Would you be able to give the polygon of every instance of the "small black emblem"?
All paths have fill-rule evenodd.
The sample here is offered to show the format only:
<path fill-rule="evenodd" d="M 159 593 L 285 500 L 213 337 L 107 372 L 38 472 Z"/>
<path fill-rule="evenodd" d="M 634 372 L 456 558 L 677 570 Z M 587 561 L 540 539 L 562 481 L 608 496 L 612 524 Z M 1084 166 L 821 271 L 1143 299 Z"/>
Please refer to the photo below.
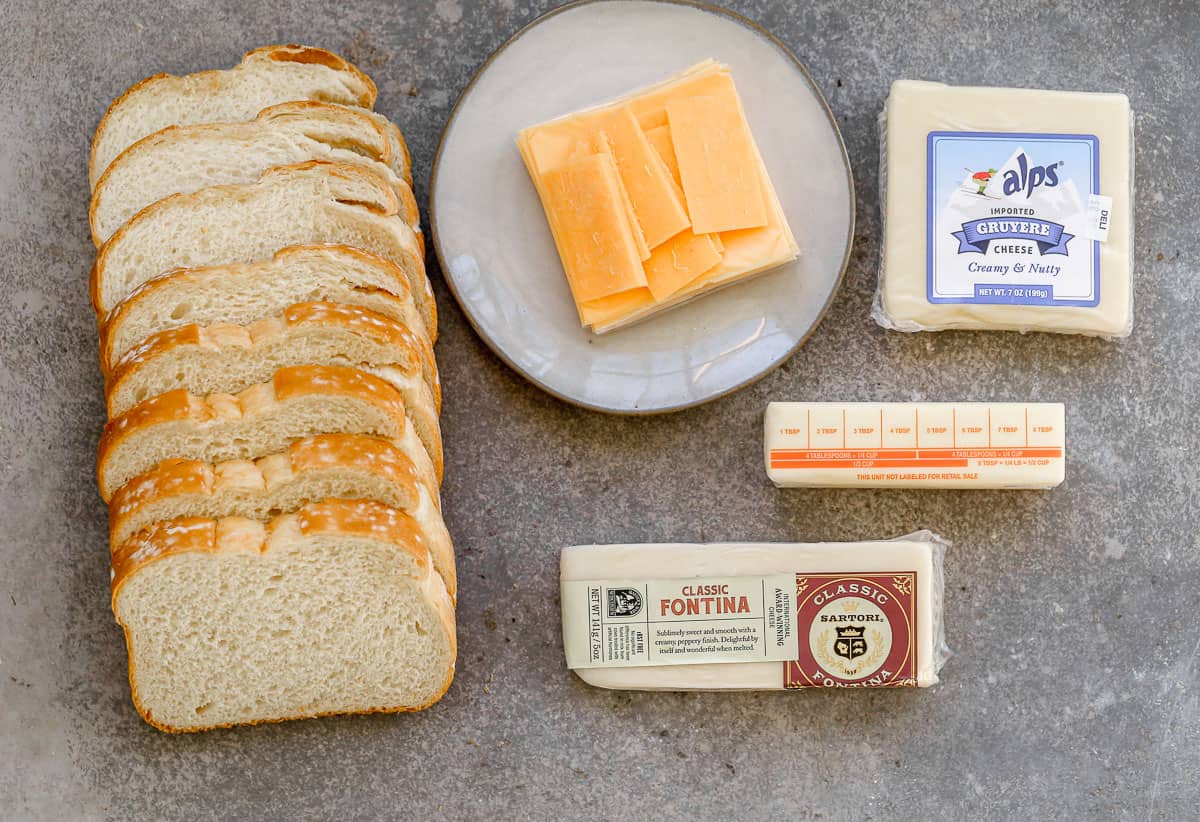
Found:
<path fill-rule="evenodd" d="M 834 650 L 836 654 L 848 660 L 852 660 L 863 655 L 867 652 L 867 643 L 864 637 L 865 627 L 852 626 L 836 627 L 837 637 L 834 644 Z"/>
<path fill-rule="evenodd" d="M 643 603 L 643 596 L 638 590 L 630 588 L 613 588 L 608 590 L 608 617 L 628 617 L 635 616 L 640 613 Z"/>

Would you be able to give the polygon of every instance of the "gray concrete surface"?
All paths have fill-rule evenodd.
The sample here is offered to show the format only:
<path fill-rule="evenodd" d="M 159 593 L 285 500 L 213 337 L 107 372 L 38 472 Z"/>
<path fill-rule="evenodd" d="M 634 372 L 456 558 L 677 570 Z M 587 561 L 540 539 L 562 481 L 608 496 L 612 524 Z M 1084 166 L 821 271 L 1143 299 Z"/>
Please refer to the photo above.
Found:
<path fill-rule="evenodd" d="M 858 240 L 843 290 L 819 331 L 784 368 L 750 389 L 700 409 L 656 419 L 616 419 L 576 410 L 540 393 L 498 362 L 471 332 L 433 269 L 444 326 L 438 350 L 445 383 L 446 511 L 461 568 L 459 675 L 445 701 L 423 715 L 315 720 L 177 739 L 142 724 L 129 703 L 122 638 L 108 607 L 104 512 L 95 491 L 93 450 L 102 421 L 101 387 L 85 284 L 92 253 L 86 230 L 86 160 L 90 133 L 111 98 L 143 75 L 228 65 L 259 43 L 306 41 L 346 53 L 378 79 L 381 109 L 401 122 L 411 142 L 422 199 L 437 137 L 457 94 L 490 51 L 550 3 L 249 2 L 7 0 L 0 4 L 0 811 L 2 819 L 479 818 L 814 819 L 1196 819 L 1200 746 L 1197 376 L 1200 365 L 1196 243 L 1200 12 L 1191 2 L 953 3 L 736 2 L 736 8 L 770 28 L 807 63 L 841 122 L 857 176 Z M 1137 111 L 1136 330 L 1124 344 L 1042 335 L 885 333 L 867 318 L 878 248 L 876 114 L 894 77 L 1128 92 Z M 557 548 L 581 541 L 854 539 L 890 536 L 927 526 L 956 541 L 948 560 L 948 638 L 955 652 L 937 689 L 923 692 L 641 695 L 592 691 L 563 669 L 556 598 Z M 762 475 L 758 429 L 765 402 L 775 399 L 1042 399 L 1068 402 L 1071 449 L 1067 485 L 1051 493 L 775 492 Z"/>

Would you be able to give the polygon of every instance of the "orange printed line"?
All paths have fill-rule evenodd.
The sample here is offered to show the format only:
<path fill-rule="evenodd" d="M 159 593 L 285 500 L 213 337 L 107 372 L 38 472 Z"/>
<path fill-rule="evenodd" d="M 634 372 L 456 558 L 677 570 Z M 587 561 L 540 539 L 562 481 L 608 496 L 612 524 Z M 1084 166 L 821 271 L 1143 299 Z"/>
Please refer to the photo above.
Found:
<path fill-rule="evenodd" d="M 890 449 L 775 449 L 771 451 L 771 459 L 784 458 L 792 460 L 855 459 L 868 459 L 877 457 L 923 459 L 953 458 L 960 459 L 1016 458 L 1021 457 L 1060 458 L 1063 452 L 1061 448 L 1054 447 L 972 448 L 959 447 L 954 448 Z"/>
<path fill-rule="evenodd" d="M 852 459 L 873 458 L 879 456 L 884 456 L 898 458 L 918 458 L 918 452 L 913 449 L 776 449 L 771 451 L 772 456 L 811 459 L 835 458 Z"/>
<path fill-rule="evenodd" d="M 935 460 L 925 459 L 839 460 L 796 460 L 771 458 L 771 468 L 797 468 L 802 469 L 835 468 L 855 468 L 859 469 L 878 468 L 919 468 L 954 467 L 965 468 L 969 466 L 969 459 L 939 459 Z"/>

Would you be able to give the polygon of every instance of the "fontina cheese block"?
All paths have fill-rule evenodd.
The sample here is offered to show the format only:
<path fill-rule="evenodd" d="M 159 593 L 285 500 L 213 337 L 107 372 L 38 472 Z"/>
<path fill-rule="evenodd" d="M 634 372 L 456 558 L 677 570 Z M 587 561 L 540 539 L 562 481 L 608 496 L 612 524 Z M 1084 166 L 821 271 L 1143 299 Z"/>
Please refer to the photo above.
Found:
<path fill-rule="evenodd" d="M 948 651 L 944 642 L 942 557 L 947 543 L 928 531 L 895 540 L 851 543 L 777 543 L 590 545 L 563 549 L 560 570 L 564 649 L 569 667 L 586 682 L 597 687 L 633 690 L 777 690 L 802 688 L 925 687 L 935 684 Z"/>

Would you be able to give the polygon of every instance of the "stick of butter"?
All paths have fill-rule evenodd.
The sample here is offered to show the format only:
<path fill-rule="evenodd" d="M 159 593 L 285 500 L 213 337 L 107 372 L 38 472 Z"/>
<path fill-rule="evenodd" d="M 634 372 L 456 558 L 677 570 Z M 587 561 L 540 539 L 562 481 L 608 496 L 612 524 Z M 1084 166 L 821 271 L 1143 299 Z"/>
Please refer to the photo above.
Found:
<path fill-rule="evenodd" d="M 884 192 L 884 245 L 873 317 L 883 326 L 902 331 L 965 329 L 1034 330 L 1116 337 L 1128 336 L 1132 322 L 1132 120 L 1128 97 L 1119 94 L 966 87 L 903 80 L 893 83 L 881 121 L 881 187 Z"/>
<path fill-rule="evenodd" d="M 1050 489 L 1062 483 L 1065 472 L 1065 409 L 1062 403 L 790 403 L 769 403 L 764 419 L 764 454 L 768 476 L 778 487 L 880 487 L 978 489 Z"/>
<path fill-rule="evenodd" d="M 579 546 L 564 549 L 561 558 L 561 595 L 566 662 L 585 682 L 598 687 L 635 690 L 740 690 L 821 687 L 924 687 L 933 685 L 948 654 L 942 623 L 944 541 L 927 531 L 890 541 L 804 544 L 666 544 Z"/>

